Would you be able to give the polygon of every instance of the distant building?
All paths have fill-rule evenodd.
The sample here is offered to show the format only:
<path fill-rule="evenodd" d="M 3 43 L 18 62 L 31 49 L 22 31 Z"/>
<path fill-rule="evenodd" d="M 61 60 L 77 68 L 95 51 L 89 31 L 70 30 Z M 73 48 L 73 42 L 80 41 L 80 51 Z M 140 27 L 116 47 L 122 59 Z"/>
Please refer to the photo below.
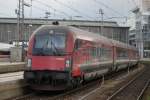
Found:
<path fill-rule="evenodd" d="M 137 45 L 136 40 L 137 42 L 136 35 L 136 31 L 137 30 L 133 29 L 129 31 L 129 44 L 133 46 L 137 47 Z"/>
<path fill-rule="evenodd" d="M 150 0 L 140 0 L 140 4 L 138 8 L 137 8 L 132 11 L 135 13 L 136 21 L 136 43 L 137 47 L 139 50 L 139 51 L 141 58 L 150 58 Z"/>
<path fill-rule="evenodd" d="M 110 38 L 126 43 L 128 43 L 128 41 L 129 27 L 123 27 L 119 26 L 116 22 L 104 21 L 102 25 L 102 22 L 98 21 L 74 20 L 57 20 L 60 24 L 61 25 L 68 25 L 72 26 L 85 30 L 99 34 L 103 35 L 109 38 Z M 7 43 L 11 41 L 15 41 L 19 39 L 19 34 L 17 32 L 17 19 L 15 18 L 0 18 L 0 42 L 7 42 Z M 46 24 L 52 25 L 52 22 L 57 21 L 53 19 L 25 19 L 24 22 L 25 23 L 24 28 L 24 32 L 21 37 L 22 37 L 22 40 L 28 41 L 29 38 L 31 34 L 35 29 L 41 25 Z"/>

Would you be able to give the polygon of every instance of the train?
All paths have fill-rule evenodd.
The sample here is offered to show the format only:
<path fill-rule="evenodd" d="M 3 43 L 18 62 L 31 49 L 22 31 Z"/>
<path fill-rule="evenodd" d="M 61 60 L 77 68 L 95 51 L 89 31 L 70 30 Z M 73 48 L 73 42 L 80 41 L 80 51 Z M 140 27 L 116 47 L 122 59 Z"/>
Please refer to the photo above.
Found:
<path fill-rule="evenodd" d="M 11 53 L 10 54 L 11 50 L 10 49 L 15 46 L 12 45 L 7 43 L 0 42 L 0 62 L 6 62 L 10 61 L 10 55 Z"/>
<path fill-rule="evenodd" d="M 15 47 L 13 45 L 5 43 L 0 42 L 0 55 L 9 55 L 10 53 L 10 48 Z"/>
<path fill-rule="evenodd" d="M 139 57 L 138 50 L 134 47 L 118 41 L 112 40 L 98 34 L 79 29 L 71 26 L 53 25 L 43 25 L 34 31 L 30 38 L 29 43 L 27 54 L 27 60 L 26 69 L 24 72 L 24 77 L 25 81 L 29 84 L 32 89 L 37 90 L 46 90 L 50 91 L 63 90 L 67 89 L 69 87 L 81 85 L 82 83 L 102 76 L 114 72 L 116 72 L 122 69 L 132 67 L 138 63 Z"/>

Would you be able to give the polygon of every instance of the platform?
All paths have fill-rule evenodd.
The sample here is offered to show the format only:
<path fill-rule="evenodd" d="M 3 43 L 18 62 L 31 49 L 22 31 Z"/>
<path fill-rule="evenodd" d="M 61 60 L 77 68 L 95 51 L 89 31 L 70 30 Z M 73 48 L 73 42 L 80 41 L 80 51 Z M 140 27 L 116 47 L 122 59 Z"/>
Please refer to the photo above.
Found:
<path fill-rule="evenodd" d="M 25 67 L 25 62 L 17 62 L 13 63 L 9 62 L 0 62 L 0 75 L 2 73 L 15 72 L 19 71 L 23 71 Z"/>
<path fill-rule="evenodd" d="M 0 74 L 0 100 L 3 100 L 11 98 L 22 95 L 24 94 L 26 90 L 27 84 L 26 85 L 23 79 L 23 71 L 19 71 L 21 72 L 16 72 L 10 73 Z"/>
<path fill-rule="evenodd" d="M 23 71 L 19 72 L 15 72 L 11 73 L 0 74 L 0 83 L 2 83 L 12 81 L 23 79 Z"/>

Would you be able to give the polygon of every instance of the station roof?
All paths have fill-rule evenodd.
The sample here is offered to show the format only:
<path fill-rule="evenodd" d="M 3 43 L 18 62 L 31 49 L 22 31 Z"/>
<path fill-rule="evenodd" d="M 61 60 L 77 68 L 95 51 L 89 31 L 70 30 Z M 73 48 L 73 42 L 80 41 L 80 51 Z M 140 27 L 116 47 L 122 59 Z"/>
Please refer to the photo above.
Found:
<path fill-rule="evenodd" d="M 75 25 L 80 26 L 94 26 L 92 27 L 98 26 L 102 26 L 102 22 L 100 21 L 83 20 L 73 20 L 59 19 L 43 19 L 37 18 L 39 19 L 35 18 L 31 19 L 30 18 L 26 18 L 24 21 L 24 23 L 29 24 L 35 24 L 40 25 L 47 24 L 51 25 L 53 23 L 51 22 L 57 21 L 61 24 L 59 25 L 72 25 L 77 26 Z M 0 18 L 0 23 L 1 23 L 16 24 L 17 22 L 17 18 Z M 103 26 L 118 27 L 120 26 L 116 23 L 118 22 L 112 21 L 103 21 Z"/>

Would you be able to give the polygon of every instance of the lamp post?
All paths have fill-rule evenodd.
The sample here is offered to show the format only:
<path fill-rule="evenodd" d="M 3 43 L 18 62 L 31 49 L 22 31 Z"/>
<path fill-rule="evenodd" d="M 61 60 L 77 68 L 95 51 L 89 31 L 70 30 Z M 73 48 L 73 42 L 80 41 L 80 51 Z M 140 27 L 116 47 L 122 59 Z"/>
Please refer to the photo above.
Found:
<path fill-rule="evenodd" d="M 104 35 L 103 32 L 103 19 L 104 21 L 103 16 L 104 14 L 103 9 L 100 8 L 98 13 L 101 17 L 101 19 L 99 23 L 100 23 L 100 34 L 103 35 Z"/>
<path fill-rule="evenodd" d="M 24 34 L 23 36 L 24 32 L 24 6 L 29 7 L 31 7 L 31 5 L 25 2 L 23 1 L 25 0 L 19 0 L 19 5 L 17 10 L 15 10 L 15 11 L 17 15 L 17 32 L 19 36 L 18 41 L 18 45 L 21 40 L 22 42 L 22 62 L 24 59 Z"/>

